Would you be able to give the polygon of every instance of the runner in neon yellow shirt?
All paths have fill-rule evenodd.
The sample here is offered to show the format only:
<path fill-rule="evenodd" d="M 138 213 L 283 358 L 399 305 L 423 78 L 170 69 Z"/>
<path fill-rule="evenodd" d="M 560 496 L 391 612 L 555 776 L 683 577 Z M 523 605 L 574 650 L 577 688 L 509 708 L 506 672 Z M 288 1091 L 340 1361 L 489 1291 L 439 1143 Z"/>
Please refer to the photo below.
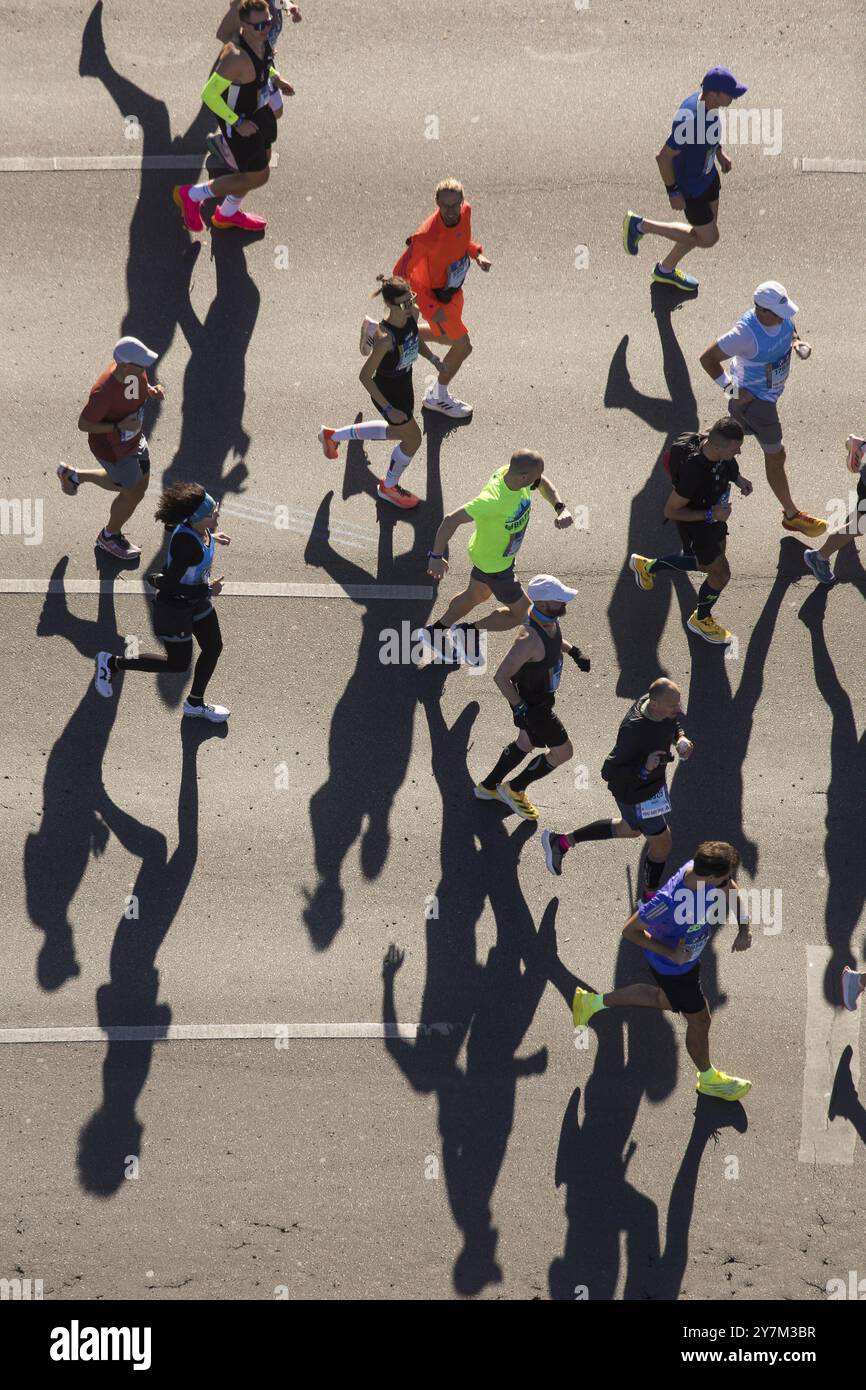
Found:
<path fill-rule="evenodd" d="M 535 490 L 554 508 L 556 529 L 567 529 L 574 521 L 552 482 L 544 475 L 544 460 L 532 450 L 518 450 L 507 465 L 496 471 L 476 498 L 442 520 L 428 558 L 428 572 L 436 581 L 443 579 L 449 567 L 444 551 L 459 527 L 474 521 L 475 529 L 468 546 L 472 569 L 468 586 L 452 600 L 442 617 L 413 635 L 445 662 L 463 661 L 481 665 L 479 632 L 502 631 L 516 627 L 526 618 L 531 602 L 514 573 L 515 557 L 524 538 L 531 513 L 532 494 Z M 492 595 L 504 606 L 472 625 L 459 621 Z"/>

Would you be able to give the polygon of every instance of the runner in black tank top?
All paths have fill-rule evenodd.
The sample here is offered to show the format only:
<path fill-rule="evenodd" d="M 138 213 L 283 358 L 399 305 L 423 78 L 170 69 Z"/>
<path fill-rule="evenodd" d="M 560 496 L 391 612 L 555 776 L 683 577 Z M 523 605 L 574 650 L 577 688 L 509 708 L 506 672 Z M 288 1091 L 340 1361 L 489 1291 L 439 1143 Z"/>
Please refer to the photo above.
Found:
<path fill-rule="evenodd" d="M 274 54 L 287 15 L 294 25 L 301 22 L 302 16 L 298 7 L 283 0 L 269 0 L 271 23 L 267 33 L 268 41 Z M 237 164 L 222 130 L 218 129 L 206 136 L 206 144 L 210 153 L 229 169 L 237 170 Z M 217 30 L 216 37 L 219 43 L 237 42 L 240 26 L 238 12 L 241 0 L 232 0 L 229 8 Z M 278 121 L 283 115 L 283 100 L 281 90 L 271 77 L 268 88 L 267 102 Z"/>
<path fill-rule="evenodd" d="M 232 227 L 247 231 L 262 232 L 268 224 L 265 219 L 242 209 L 239 204 L 246 193 L 267 183 L 273 142 L 277 133 L 276 119 L 268 101 L 271 89 L 292 95 L 293 89 L 273 68 L 273 51 L 266 37 L 271 24 L 271 14 L 264 0 L 242 0 L 237 11 L 241 27 L 235 41 L 225 44 L 216 67 L 202 92 L 202 101 L 216 114 L 238 171 L 201 184 L 176 186 L 173 195 L 189 232 L 203 231 L 200 204 L 211 198 L 222 199 L 210 222 L 215 229 Z"/>
<path fill-rule="evenodd" d="M 562 637 L 558 621 L 577 592 L 550 575 L 539 575 L 529 582 L 527 592 L 533 606 L 511 649 L 496 672 L 495 682 L 511 705 L 515 725 L 520 731 L 516 740 L 506 747 L 492 770 L 475 788 L 474 795 L 481 800 L 501 800 L 524 819 L 538 820 L 539 812 L 526 795 L 527 786 L 547 775 L 572 757 L 573 749 L 567 732 L 553 709 L 562 669 L 563 654 L 569 655 L 583 671 L 589 671 L 590 663 L 577 647 Z M 543 749 L 511 783 L 503 781 L 534 748 Z"/>
<path fill-rule="evenodd" d="M 387 423 L 368 422 L 339 428 L 321 427 L 318 435 L 327 459 L 337 460 L 339 443 L 351 440 L 396 440 L 386 477 L 377 484 L 377 497 L 402 509 L 416 508 L 420 500 L 401 486 L 398 480 L 421 445 L 422 433 L 414 415 L 413 363 L 419 354 L 439 368 L 439 360 L 426 344 L 431 330 L 419 328 L 415 297 L 408 283 L 399 277 L 379 275 L 380 286 L 373 297 L 381 294 L 390 311 L 376 328 L 372 350 L 360 372 L 360 380 L 370 394 L 374 404 Z"/>

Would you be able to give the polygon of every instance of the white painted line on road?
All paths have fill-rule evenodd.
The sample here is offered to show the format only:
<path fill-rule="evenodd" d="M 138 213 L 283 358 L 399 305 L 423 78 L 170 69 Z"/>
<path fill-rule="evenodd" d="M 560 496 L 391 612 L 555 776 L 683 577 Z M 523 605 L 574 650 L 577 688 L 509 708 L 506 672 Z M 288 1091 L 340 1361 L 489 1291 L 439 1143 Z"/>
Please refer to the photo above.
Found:
<path fill-rule="evenodd" d="M 333 1023 L 284 1024 L 266 1023 L 244 1024 L 172 1024 L 165 1027 L 151 1026 L 125 1026 L 33 1027 L 0 1029 L 0 1044 L 27 1044 L 105 1042 L 110 1041 L 133 1042 L 141 1041 L 150 1042 L 197 1040 L 236 1040 L 379 1039 L 396 1038 L 414 1040 L 421 1033 L 451 1031 L 448 1024 L 427 1025 L 371 1022 Z"/>
<path fill-rule="evenodd" d="M 851 1076 L 856 1089 L 859 1081 L 859 1039 L 860 1011 L 848 1011 L 828 1003 L 824 994 L 824 974 L 832 953 L 827 946 L 806 945 L 807 995 L 804 1074 L 799 1162 L 811 1164 L 852 1165 L 857 1141 L 857 1131 L 845 1117 L 828 1120 L 829 1101 L 839 1060 L 846 1046 L 852 1046 Z"/>
<path fill-rule="evenodd" d="M 828 158 L 818 159 L 803 158 L 799 161 L 802 172 L 822 172 L 848 174 L 866 174 L 866 161 L 858 160 L 837 160 Z"/>
<path fill-rule="evenodd" d="M 342 585 L 330 583 L 264 583 L 227 581 L 220 597 L 380 600 L 427 600 L 433 596 L 432 586 L 371 584 L 367 585 Z M 114 594 L 121 597 L 145 594 L 152 597 L 154 591 L 137 578 L 112 580 L 76 579 L 56 580 L 0 579 L 0 594 L 18 595 L 31 594 L 42 596 L 49 594 Z"/>
<path fill-rule="evenodd" d="M 0 173 L 22 173 L 104 171 L 201 169 L 209 155 L 205 152 L 201 154 L 190 153 L 175 155 L 126 155 L 77 157 L 73 156 L 17 156 L 0 158 Z M 276 167 L 278 163 L 278 152 L 273 152 L 270 168 Z"/>

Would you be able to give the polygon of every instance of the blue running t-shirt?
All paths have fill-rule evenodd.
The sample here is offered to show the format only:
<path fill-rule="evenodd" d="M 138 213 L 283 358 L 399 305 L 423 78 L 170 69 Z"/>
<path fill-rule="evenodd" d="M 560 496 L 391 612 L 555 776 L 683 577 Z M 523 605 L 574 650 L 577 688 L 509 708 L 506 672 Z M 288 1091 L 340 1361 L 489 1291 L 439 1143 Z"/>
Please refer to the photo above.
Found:
<path fill-rule="evenodd" d="M 685 876 L 693 867 L 693 861 L 689 861 L 647 902 L 640 905 L 638 912 L 640 921 L 647 932 L 666 946 L 673 947 L 682 942 L 691 951 L 691 959 L 680 965 L 644 947 L 643 954 L 654 970 L 663 975 L 681 975 L 693 968 L 711 935 L 714 926 L 726 920 L 725 906 L 726 896 L 724 889 L 700 884 L 695 891 L 683 885 Z M 705 919 L 708 915 L 712 920 L 709 925 Z"/>
<path fill-rule="evenodd" d="M 675 152 L 673 168 L 679 190 L 685 197 L 698 198 L 711 186 L 715 176 L 715 155 L 721 143 L 721 125 L 718 109 L 707 110 L 701 99 L 701 91 L 696 91 L 682 102 L 674 118 L 671 133 L 665 144 Z"/>

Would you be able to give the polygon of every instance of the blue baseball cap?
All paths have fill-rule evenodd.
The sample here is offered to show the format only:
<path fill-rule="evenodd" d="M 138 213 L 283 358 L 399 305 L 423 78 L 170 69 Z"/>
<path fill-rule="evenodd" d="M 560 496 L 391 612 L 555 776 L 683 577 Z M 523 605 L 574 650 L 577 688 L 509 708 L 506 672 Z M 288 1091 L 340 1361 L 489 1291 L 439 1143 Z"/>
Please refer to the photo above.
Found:
<path fill-rule="evenodd" d="M 721 66 L 717 66 L 710 69 L 702 79 L 702 91 L 718 91 L 735 98 L 742 96 L 748 90 L 747 86 L 737 81 L 730 69 Z"/>

